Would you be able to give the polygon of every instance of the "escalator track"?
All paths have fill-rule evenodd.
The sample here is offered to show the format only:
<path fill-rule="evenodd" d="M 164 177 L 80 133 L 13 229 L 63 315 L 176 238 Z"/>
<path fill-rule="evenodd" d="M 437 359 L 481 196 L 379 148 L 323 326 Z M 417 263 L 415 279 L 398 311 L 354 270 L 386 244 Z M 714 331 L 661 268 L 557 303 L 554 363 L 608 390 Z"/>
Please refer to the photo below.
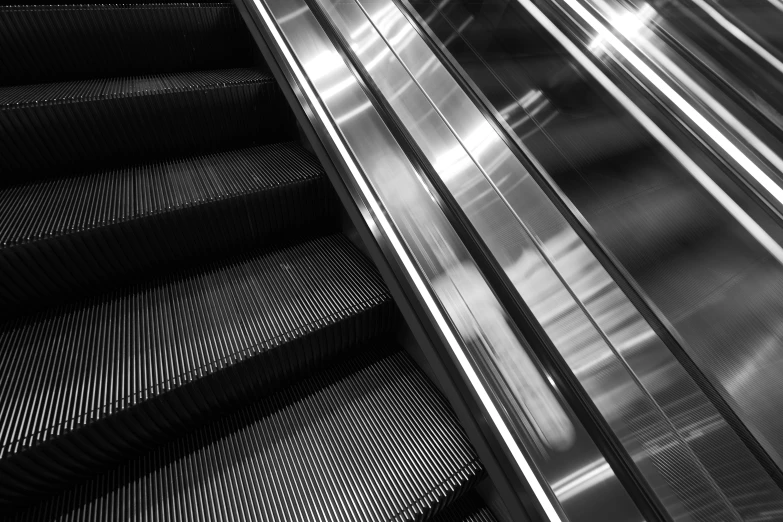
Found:
<path fill-rule="evenodd" d="M 402 320 L 377 269 L 341 229 L 339 202 L 315 156 L 299 140 L 294 117 L 232 3 L 37 5 L 33 4 L 0 8 L 0 37 L 4 55 L 0 67 L 0 154 L 4 176 L 0 188 L 0 336 L 0 510 L 14 520 L 398 520 L 493 521 L 494 517 L 471 488 L 485 476 L 484 468 L 444 396 L 395 340 Z"/>

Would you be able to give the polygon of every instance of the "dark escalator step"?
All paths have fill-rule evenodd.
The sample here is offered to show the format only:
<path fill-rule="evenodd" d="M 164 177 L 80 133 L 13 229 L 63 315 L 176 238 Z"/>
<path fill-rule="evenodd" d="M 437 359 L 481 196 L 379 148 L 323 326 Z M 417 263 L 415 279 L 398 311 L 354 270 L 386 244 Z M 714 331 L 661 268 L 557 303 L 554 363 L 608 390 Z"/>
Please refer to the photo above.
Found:
<path fill-rule="evenodd" d="M 203 258 L 331 231 L 336 223 L 337 201 L 316 158 L 293 142 L 253 147 L 115 170 L 0 189 L 0 314 L 5 316 L 91 294 L 193 259 Z"/>
<path fill-rule="evenodd" d="M 17 520 L 101 521 L 118 519 L 160 521 L 177 520 L 286 520 L 344 520 L 389 521 L 424 520 L 469 489 L 483 474 L 483 468 L 445 400 L 404 352 L 389 352 L 382 347 L 324 371 L 215 422 L 28 511 L 19 514 Z"/>
<path fill-rule="evenodd" d="M 250 66 L 254 60 L 252 41 L 236 8 L 232 2 L 135 4 L 122 5 L 111 2 L 104 4 L 52 5 L 32 6 L 23 5 L 0 7 L 0 48 L 4 57 L 0 62 L 0 81 L 4 85 L 15 85 L 86 79 Z"/>
<path fill-rule="evenodd" d="M 468 493 L 448 507 L 436 517 L 433 520 L 433 522 L 498 522 L 490 509 L 485 505 L 479 496 L 474 493 Z"/>
<path fill-rule="evenodd" d="M 0 88 L 0 155 L 3 159 L 3 184 L 22 183 L 46 177 L 62 176 L 96 168 L 114 167 L 137 163 L 142 156 L 147 162 L 177 155 L 181 156 L 244 146 L 254 143 L 281 141 L 294 138 L 293 120 L 284 98 L 271 74 L 261 69 L 222 69 L 218 70 L 148 76 L 77 81 Z"/>
<path fill-rule="evenodd" d="M 271 252 L 247 254 L 243 256 L 12 321 L 0 329 L 0 344 L 4 350 L 0 365 L 0 473 L 0 506 L 25 502 L 145 450 L 259 394 L 267 393 L 294 377 L 317 368 L 325 360 L 393 328 L 397 310 L 375 267 L 342 235 L 325 237 Z"/>

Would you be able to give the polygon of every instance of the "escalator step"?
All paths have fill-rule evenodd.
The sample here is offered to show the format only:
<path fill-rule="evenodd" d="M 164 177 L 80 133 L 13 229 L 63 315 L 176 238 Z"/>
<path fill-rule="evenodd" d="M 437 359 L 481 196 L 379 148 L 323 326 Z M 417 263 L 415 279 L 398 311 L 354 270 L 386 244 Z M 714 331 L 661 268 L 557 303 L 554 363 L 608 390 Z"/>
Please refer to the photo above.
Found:
<path fill-rule="evenodd" d="M 468 493 L 448 507 L 432 520 L 435 522 L 496 522 L 496 519 L 491 511 L 483 502 L 479 496 L 474 493 Z"/>
<path fill-rule="evenodd" d="M 148 161 L 245 146 L 254 143 L 281 141 L 294 138 L 293 120 L 284 98 L 271 74 L 261 69 L 223 69 L 219 70 L 6 87 L 0 88 L 0 152 L 5 168 L 2 184 L 24 183 L 43 177 L 53 178 L 100 168 L 110 168 L 137 163 L 140 156 Z"/>
<path fill-rule="evenodd" d="M 391 329 L 396 319 L 394 304 L 374 266 L 342 235 L 321 238 L 271 252 L 253 252 L 231 259 L 11 321 L 0 329 L 0 345 L 5 349 L 0 364 L 0 472 L 0 505 L 26 502 L 44 492 L 56 490 L 75 478 L 92 474 L 197 425 L 216 414 L 318 367 L 325 360 Z"/>
<path fill-rule="evenodd" d="M 483 475 L 483 468 L 446 402 L 406 354 L 382 346 L 322 372 L 187 435 L 17 516 L 17 520 L 101 521 L 118 519 L 159 521 L 176 520 L 366 520 L 387 521 L 424 520 L 463 493 Z"/>
<path fill-rule="evenodd" d="M 119 286 L 123 279 L 195 258 L 242 249 L 329 230 L 337 214 L 337 202 L 317 159 L 296 143 L 281 143 L 132 167 L 77 177 L 59 179 L 0 189 L 0 314 L 9 315 L 89 293 L 96 293 L 108 285 Z"/>
<path fill-rule="evenodd" d="M 123 5 L 113 2 L 105 4 L 58 5 L 27 6 L 23 5 L 0 7 L 0 47 L 3 51 L 3 58 L 0 62 L 0 81 L 4 85 L 30 84 L 92 78 L 152 74 L 250 66 L 254 60 L 252 41 L 235 6 L 230 2 L 198 3 L 163 3 L 144 5 L 133 4 Z"/>

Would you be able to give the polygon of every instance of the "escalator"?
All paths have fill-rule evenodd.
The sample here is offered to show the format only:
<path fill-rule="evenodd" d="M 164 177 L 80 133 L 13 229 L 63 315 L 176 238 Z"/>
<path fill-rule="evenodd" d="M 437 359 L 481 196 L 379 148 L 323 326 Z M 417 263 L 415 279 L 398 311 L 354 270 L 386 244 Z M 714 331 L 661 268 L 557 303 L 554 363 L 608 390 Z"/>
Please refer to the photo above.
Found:
<path fill-rule="evenodd" d="M 667 29 L 639 16 L 682 4 L 632 2 L 609 3 L 598 0 L 248 0 L 208 3 L 45 4 L 33 1 L 0 9 L 0 511 L 11 520 L 545 520 L 702 521 L 779 520 L 783 515 L 783 439 L 779 313 L 783 275 L 783 219 L 774 197 L 773 164 L 745 162 L 764 147 L 744 141 L 720 111 L 686 112 L 695 95 L 676 82 L 706 64 L 684 39 L 674 42 L 696 69 L 675 70 L 665 53 L 644 55 Z M 708 132 L 713 122 L 729 136 L 723 143 Z"/>
<path fill-rule="evenodd" d="M 472 488 L 485 477 L 485 469 L 444 395 L 402 346 L 404 325 L 388 287 L 354 235 L 322 166 L 299 133 L 292 112 L 232 3 L 210 3 L 37 5 L 33 3 L 0 8 L 0 155 L 3 173 L 0 190 L 0 347 L 0 510 L 12 520 L 391 520 L 492 521 L 496 518 Z"/>

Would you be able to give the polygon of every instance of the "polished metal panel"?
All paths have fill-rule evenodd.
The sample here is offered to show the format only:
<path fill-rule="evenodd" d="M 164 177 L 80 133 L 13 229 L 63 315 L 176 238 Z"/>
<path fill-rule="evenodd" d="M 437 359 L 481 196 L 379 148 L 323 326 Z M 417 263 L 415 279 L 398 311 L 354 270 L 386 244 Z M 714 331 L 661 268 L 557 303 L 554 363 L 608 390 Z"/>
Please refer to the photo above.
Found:
<path fill-rule="evenodd" d="M 594 401 L 638 463 L 648 481 L 655 488 L 672 516 L 688 515 L 703 520 L 718 518 L 738 520 L 749 513 L 738 513 L 743 498 L 733 491 L 731 479 L 698 440 L 696 425 L 711 432 L 734 457 L 763 480 L 771 491 L 776 489 L 749 451 L 550 201 L 469 98 L 438 61 L 430 49 L 393 2 L 378 0 L 356 0 L 372 27 L 346 2 L 323 1 L 332 19 L 481 236 Z M 567 447 L 568 432 L 542 436 L 551 451 Z M 687 398 L 690 415 L 683 415 L 682 397 L 671 396 L 672 388 Z M 503 376 L 514 388 L 514 372 L 505 371 Z"/>
<path fill-rule="evenodd" d="M 484 2 L 481 7 L 458 1 L 434 2 L 419 11 L 429 24 L 442 25 L 441 15 L 451 27 L 438 33 L 444 44 L 464 55 L 458 58 L 519 138 L 596 230 L 598 238 L 606 243 L 672 323 L 694 359 L 718 378 L 735 399 L 743 398 L 740 410 L 766 431 L 767 441 L 778 444 L 780 416 L 771 413 L 779 403 L 780 350 L 775 315 L 781 301 L 778 287 L 782 276 L 777 263 L 731 215 L 726 216 L 707 191 L 702 192 L 674 158 L 634 121 L 635 115 L 604 101 L 589 78 L 591 72 L 537 33 L 551 33 L 557 28 L 536 26 L 537 19 L 517 17 L 518 2 Z M 651 388 L 709 470 L 718 470 L 715 478 L 743 518 L 765 517 L 772 520 L 781 517 L 780 491 L 758 466 L 746 467 L 747 453 L 727 450 L 726 439 L 736 448 L 737 439 L 723 421 L 714 425 L 715 409 L 703 410 L 704 395 L 692 395 L 693 381 L 681 379 L 682 368 L 669 372 L 667 361 L 651 357 L 655 350 L 629 350 L 658 392 Z"/>
<path fill-rule="evenodd" d="M 780 177 L 783 166 L 781 135 L 776 137 L 765 131 L 744 108 L 722 94 L 715 84 L 695 67 L 681 58 L 667 41 L 652 29 L 663 18 L 656 8 L 644 1 L 631 5 L 615 0 L 559 0 L 558 4 L 572 12 L 585 32 L 584 36 L 592 52 L 611 57 L 629 71 L 638 82 L 657 93 L 667 107 L 679 114 L 692 131 L 711 144 L 716 153 L 735 166 L 736 172 L 755 188 L 759 198 L 780 212 L 783 208 L 783 181 Z M 775 111 L 768 105 L 756 107 L 764 111 L 764 118 L 775 118 Z M 752 96 L 755 102 L 759 96 Z"/>
<path fill-rule="evenodd" d="M 432 194 L 383 121 L 373 104 L 322 29 L 305 2 L 301 0 L 254 0 L 257 12 L 281 49 L 314 115 L 325 128 L 348 168 L 350 180 L 366 206 L 367 218 L 376 228 L 379 238 L 404 268 L 427 311 L 437 323 L 444 338 L 481 401 L 485 414 L 499 432 L 508 452 L 534 495 L 541 515 L 548 520 L 557 521 L 565 519 L 548 486 L 541 478 L 525 447 L 519 446 L 519 439 L 512 434 L 472 361 L 467 346 L 471 345 L 480 351 L 490 351 L 490 339 L 497 340 L 531 372 L 530 379 L 537 379 L 538 394 L 527 399 L 532 410 L 537 409 L 536 399 L 545 395 L 548 407 L 556 409 L 560 399 L 544 374 L 537 373 L 517 333 L 510 327 L 505 313 Z M 562 411 L 575 423 L 574 416 L 561 407 Z M 448 310 L 449 316 L 443 314 L 441 306 Z"/>
<path fill-rule="evenodd" d="M 516 404 L 523 413 L 526 428 L 536 437 L 540 450 L 536 462 L 549 483 L 555 485 L 555 492 L 570 520 L 591 520 L 609 514 L 619 520 L 635 520 L 639 518 L 638 511 L 596 447 L 560 405 L 530 358 L 513 339 L 514 335 L 481 285 L 473 284 L 479 275 L 472 265 L 459 262 L 447 267 L 444 274 L 435 279 L 435 286 L 443 293 L 460 292 L 469 302 L 477 305 L 471 310 L 464 309 L 461 299 L 451 299 L 444 302 L 453 320 L 467 320 L 467 313 L 478 317 L 482 323 L 495 325 L 485 332 L 489 356 L 497 367 Z M 436 168 L 483 238 L 492 242 L 493 251 L 513 264 L 520 250 L 536 250 L 523 228 L 519 226 L 510 209 L 497 195 L 463 146 L 418 85 L 411 77 L 365 14 L 366 4 L 329 0 L 320 0 L 336 27 L 347 41 L 427 158 Z M 532 258 L 529 269 L 541 271 L 542 279 L 552 272 L 542 268 L 540 258 Z M 575 336 L 573 342 L 591 342 Z M 454 286 L 454 280 L 462 284 L 463 290 Z M 607 502 L 611 502 L 611 511 L 607 510 Z M 561 298 L 570 299 L 566 293 Z"/>

